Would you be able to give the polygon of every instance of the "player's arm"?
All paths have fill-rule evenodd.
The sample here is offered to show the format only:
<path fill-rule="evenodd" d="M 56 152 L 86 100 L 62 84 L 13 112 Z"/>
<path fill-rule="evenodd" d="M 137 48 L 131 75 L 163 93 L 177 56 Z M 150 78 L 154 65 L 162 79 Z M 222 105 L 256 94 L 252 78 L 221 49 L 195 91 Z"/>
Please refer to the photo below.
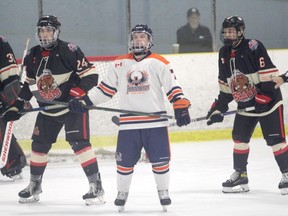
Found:
<path fill-rule="evenodd" d="M 256 64 L 257 62 L 258 68 L 258 74 L 259 80 L 257 84 L 256 85 L 257 89 L 257 93 L 255 97 L 255 109 L 257 113 L 265 112 L 271 109 L 274 105 L 279 99 L 279 89 L 275 89 L 275 84 L 271 79 L 271 77 L 275 77 L 279 75 L 279 71 L 278 70 L 272 62 L 268 54 L 266 49 L 262 43 L 258 41 L 257 45 L 254 50 L 251 51 L 254 53 L 255 59 Z"/>
<path fill-rule="evenodd" d="M 208 120 L 206 125 L 210 125 L 214 123 L 221 122 L 222 122 L 224 118 L 221 114 L 227 111 L 228 111 L 228 105 L 233 99 L 232 92 L 227 80 L 227 79 L 224 74 L 225 74 L 224 71 L 227 70 L 223 65 L 221 59 L 221 54 L 223 50 L 221 50 L 219 54 L 219 60 L 218 64 L 219 70 L 218 80 L 219 92 L 218 96 L 212 104 L 209 110 L 208 111 L 206 118 Z"/>
<path fill-rule="evenodd" d="M 173 69 L 170 68 L 170 64 L 163 59 L 164 64 L 159 64 L 162 65 L 159 81 L 160 80 L 162 81 L 162 85 L 164 89 L 166 92 L 167 98 L 171 104 L 173 104 L 174 113 L 176 120 L 176 122 L 179 127 L 188 125 L 191 122 L 189 113 L 188 109 L 189 109 L 191 105 L 189 100 L 185 97 L 182 89 L 174 73 Z"/>
<path fill-rule="evenodd" d="M 81 50 L 78 46 L 72 43 L 63 43 L 63 46 L 61 46 L 61 53 L 62 51 L 64 56 L 65 54 L 65 59 L 63 59 L 73 72 L 68 82 L 70 82 L 71 86 L 71 88 L 69 94 L 71 98 L 80 98 L 85 96 L 90 89 L 91 89 L 98 84 L 98 75 L 94 64 L 90 63 Z"/>
<path fill-rule="evenodd" d="M 10 105 L 12 103 L 16 100 L 20 89 L 19 76 L 19 69 L 12 49 L 8 42 L 3 38 L 1 38 L 1 49 L 0 47 L 1 53 L 1 61 L 0 74 L 1 82 L 4 87 L 2 93 L 1 91 L 1 95 L 6 104 Z"/>
<path fill-rule="evenodd" d="M 97 105 L 105 102 L 109 100 L 116 94 L 118 90 L 117 89 L 118 78 L 114 69 L 113 63 L 108 69 L 107 73 L 103 80 L 97 85 L 97 87 L 92 88 L 87 94 L 85 98 L 86 101 L 88 101 L 91 106 L 92 104 Z M 88 110 L 84 108 L 82 103 L 78 100 L 71 100 L 69 103 L 69 110 L 76 113 L 82 113 L 87 111 Z"/>
<path fill-rule="evenodd" d="M 275 76 L 277 77 L 272 78 L 272 80 L 275 84 L 274 88 L 276 89 L 280 87 L 280 86 L 286 82 L 288 82 L 288 70 L 287 72 L 279 76 Z"/>

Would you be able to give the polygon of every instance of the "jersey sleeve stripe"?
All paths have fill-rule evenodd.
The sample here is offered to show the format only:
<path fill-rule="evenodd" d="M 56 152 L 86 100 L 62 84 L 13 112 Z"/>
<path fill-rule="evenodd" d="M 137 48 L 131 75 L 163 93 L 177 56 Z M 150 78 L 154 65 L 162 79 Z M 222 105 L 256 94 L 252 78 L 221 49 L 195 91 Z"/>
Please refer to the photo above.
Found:
<path fill-rule="evenodd" d="M 117 92 L 117 90 L 116 89 L 109 86 L 102 81 L 98 86 L 97 88 L 101 90 L 106 96 L 113 97 Z"/>
<path fill-rule="evenodd" d="M 276 68 L 271 68 L 273 69 L 262 70 L 258 72 L 259 76 L 260 82 L 266 82 L 271 81 L 273 77 L 275 77 L 279 75 L 279 70 Z"/>
<path fill-rule="evenodd" d="M 170 102 L 174 101 L 174 100 L 182 95 L 184 95 L 182 90 L 181 87 L 177 86 L 175 87 L 174 87 L 167 93 L 167 97 Z"/>

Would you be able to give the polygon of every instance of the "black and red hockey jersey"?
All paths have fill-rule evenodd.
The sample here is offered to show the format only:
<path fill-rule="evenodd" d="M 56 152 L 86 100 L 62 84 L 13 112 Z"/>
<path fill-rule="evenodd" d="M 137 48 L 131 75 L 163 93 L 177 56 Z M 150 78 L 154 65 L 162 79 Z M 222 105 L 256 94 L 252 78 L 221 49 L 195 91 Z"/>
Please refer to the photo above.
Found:
<path fill-rule="evenodd" d="M 282 95 L 280 89 L 275 89 L 274 87 L 275 83 L 272 82 L 272 77 L 278 76 L 279 72 L 271 60 L 264 45 L 260 41 L 253 39 L 243 39 L 234 51 L 231 47 L 223 46 L 219 52 L 219 71 L 218 78 L 220 93 L 219 92 L 216 108 L 222 112 L 226 112 L 228 109 L 228 104 L 233 100 L 237 103 L 239 109 L 250 107 L 255 105 L 255 98 L 256 94 L 261 94 L 266 95 L 272 99 L 268 106 L 269 106 L 268 110 L 279 106 L 282 102 Z"/>
<path fill-rule="evenodd" d="M 26 67 L 26 80 L 19 96 L 21 98 L 29 101 L 33 95 L 33 91 L 37 91 L 41 98 L 47 101 L 57 101 L 68 102 L 71 98 L 68 93 L 72 87 L 79 87 L 87 92 L 92 88 L 97 85 L 98 75 L 96 72 L 95 66 L 89 62 L 79 47 L 72 43 L 66 42 L 59 40 L 57 45 L 52 50 L 46 50 L 38 45 L 29 50 L 24 60 L 24 67 Z M 60 108 L 59 110 L 54 110 L 42 112 L 45 114 L 54 113 L 60 111 L 57 115 L 64 113 Z M 40 102 L 38 98 L 39 107 L 47 104 Z M 64 112 L 68 112 L 67 108 Z"/>

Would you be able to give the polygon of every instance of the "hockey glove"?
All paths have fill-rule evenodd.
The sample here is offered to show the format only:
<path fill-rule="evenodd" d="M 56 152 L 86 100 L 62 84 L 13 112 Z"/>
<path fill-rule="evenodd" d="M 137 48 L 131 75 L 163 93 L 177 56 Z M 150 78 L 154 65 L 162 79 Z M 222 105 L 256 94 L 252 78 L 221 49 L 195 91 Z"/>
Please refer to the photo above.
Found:
<path fill-rule="evenodd" d="M 82 89 L 79 87 L 72 87 L 69 92 L 70 98 L 73 98 L 69 101 L 69 105 L 68 108 L 71 112 L 78 113 L 84 113 L 88 111 L 88 109 L 83 106 L 86 105 L 84 98 L 88 98 L 87 100 L 89 99 L 87 95 L 86 97 L 86 92 Z"/>
<path fill-rule="evenodd" d="M 93 104 L 87 95 L 81 98 L 82 99 L 75 98 L 70 100 L 69 103 L 68 108 L 71 112 L 78 113 L 84 113 L 88 111 L 88 108 L 85 107 L 85 105 L 93 105 Z"/>
<path fill-rule="evenodd" d="M 10 121 L 15 121 L 21 118 L 22 114 L 20 112 L 24 110 L 24 100 L 17 99 L 14 103 L 14 104 L 9 107 L 2 115 L 7 122 Z"/>
<path fill-rule="evenodd" d="M 270 109 L 270 105 L 269 105 L 272 99 L 269 96 L 261 94 L 257 94 L 255 97 L 255 109 L 256 113 L 260 113 L 268 111 Z"/>
<path fill-rule="evenodd" d="M 224 117 L 219 110 L 218 111 L 216 107 L 217 101 L 218 100 L 215 100 L 207 114 L 206 119 L 208 119 L 207 124 L 208 126 L 214 124 L 212 123 L 222 122 L 224 119 Z"/>
<path fill-rule="evenodd" d="M 191 105 L 189 100 L 185 98 L 183 98 L 178 100 L 173 103 L 173 107 L 176 120 L 176 122 L 179 127 L 190 124 L 190 122 L 191 122 L 189 113 L 188 109 L 190 106 Z"/>

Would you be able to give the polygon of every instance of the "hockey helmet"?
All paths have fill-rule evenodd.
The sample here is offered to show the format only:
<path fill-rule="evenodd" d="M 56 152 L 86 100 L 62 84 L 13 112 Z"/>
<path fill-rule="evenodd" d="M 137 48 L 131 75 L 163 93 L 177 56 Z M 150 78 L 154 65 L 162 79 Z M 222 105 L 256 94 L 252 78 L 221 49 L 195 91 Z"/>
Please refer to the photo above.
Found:
<path fill-rule="evenodd" d="M 138 24 L 133 27 L 130 34 L 129 50 L 135 54 L 140 54 L 145 53 L 150 50 L 150 49 L 153 45 L 153 34 L 151 29 L 145 24 Z M 136 33 L 143 33 L 147 34 L 149 40 L 147 45 L 145 45 L 142 43 L 140 44 L 139 42 L 137 45 L 133 39 L 133 35 Z"/>
<path fill-rule="evenodd" d="M 61 24 L 56 16 L 52 15 L 44 15 L 38 20 L 37 24 L 36 37 L 37 42 L 38 40 L 39 45 L 45 48 L 49 48 L 56 44 L 57 41 L 60 33 L 60 28 Z M 45 28 L 52 29 L 54 33 L 52 38 L 46 39 L 48 38 L 41 38 L 39 34 L 40 30 L 42 29 Z"/>
<path fill-rule="evenodd" d="M 245 26 L 244 20 L 239 16 L 235 15 L 234 16 L 230 16 L 224 19 L 222 26 L 220 38 L 224 45 L 233 46 L 234 43 L 238 44 L 238 42 L 244 38 Z M 233 39 L 225 39 L 224 36 L 224 29 L 226 28 L 235 28 L 237 32 L 237 38 Z"/>

